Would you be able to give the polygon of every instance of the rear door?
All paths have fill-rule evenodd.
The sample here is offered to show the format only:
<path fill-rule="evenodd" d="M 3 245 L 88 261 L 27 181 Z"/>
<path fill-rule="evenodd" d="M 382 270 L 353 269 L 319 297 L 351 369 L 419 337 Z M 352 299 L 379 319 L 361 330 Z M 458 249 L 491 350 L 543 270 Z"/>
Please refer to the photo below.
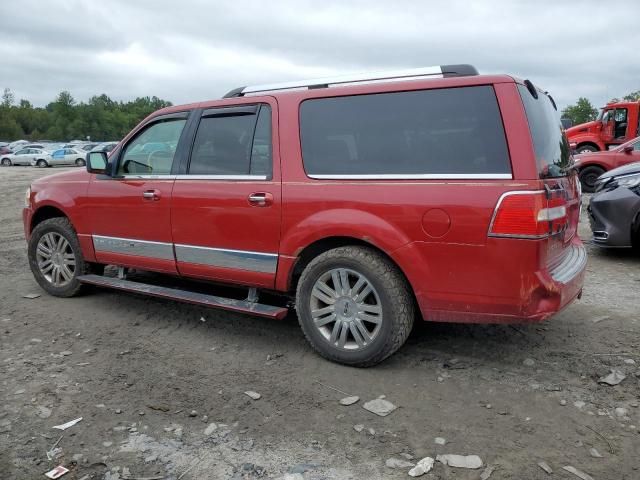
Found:
<path fill-rule="evenodd" d="M 273 287 L 276 273 L 280 235 L 281 191 L 276 125 L 277 112 L 275 103 L 260 102 L 256 104 L 207 109 L 202 111 L 188 164 L 176 179 L 171 210 L 171 220 L 178 272 L 183 275 L 265 287 Z"/>
<path fill-rule="evenodd" d="M 189 113 L 183 112 L 153 118 L 125 143 L 116 155 L 110 158 L 110 162 L 116 162 L 113 166 L 113 176 L 94 175 L 89 186 L 88 208 L 93 244 L 98 262 L 172 273 L 176 272 L 171 233 L 170 207 L 174 178 L 172 170 L 174 162 L 179 163 L 187 146 L 185 128 Z M 156 149 L 146 151 L 145 146 L 151 143 L 156 144 Z"/>

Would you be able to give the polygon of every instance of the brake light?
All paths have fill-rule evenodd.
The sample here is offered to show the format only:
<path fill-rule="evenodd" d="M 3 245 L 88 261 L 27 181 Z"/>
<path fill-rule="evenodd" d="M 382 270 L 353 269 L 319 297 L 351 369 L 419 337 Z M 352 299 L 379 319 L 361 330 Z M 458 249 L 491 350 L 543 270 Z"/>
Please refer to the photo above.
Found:
<path fill-rule="evenodd" d="M 489 236 L 502 237 L 528 238 L 533 239 L 543 238 L 562 231 L 567 227 L 567 212 L 565 199 L 559 197 L 548 199 L 546 191 L 516 191 L 503 194 L 497 204 L 489 230 Z"/>

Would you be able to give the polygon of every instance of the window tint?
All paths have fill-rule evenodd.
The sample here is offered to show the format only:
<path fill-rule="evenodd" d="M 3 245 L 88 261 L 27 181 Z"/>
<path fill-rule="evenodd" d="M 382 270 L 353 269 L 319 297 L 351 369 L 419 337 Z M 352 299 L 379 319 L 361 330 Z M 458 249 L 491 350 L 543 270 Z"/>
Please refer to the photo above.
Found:
<path fill-rule="evenodd" d="M 127 144 L 118 167 L 118 174 L 160 175 L 170 173 L 175 153 L 181 133 L 186 122 L 184 119 L 162 121 L 153 124 L 141 132 L 134 140 Z"/>
<path fill-rule="evenodd" d="M 302 152 L 305 169 L 308 175 L 413 174 L 509 174 L 511 170 L 502 122 L 493 88 L 489 86 L 469 87 L 316 99 L 303 102 L 300 113 Z"/>
<path fill-rule="evenodd" d="M 567 175 L 568 168 L 572 163 L 569 144 L 562 127 L 558 113 L 554 108 L 549 98 L 546 94 L 539 92 L 537 99 L 533 97 L 527 88 L 523 85 L 518 85 L 520 95 L 524 104 L 534 148 L 540 178 L 551 178 Z"/>
<path fill-rule="evenodd" d="M 256 114 L 250 114 L 206 117 L 201 119 L 195 138 L 188 174 L 196 175 L 271 175 L 272 162 L 271 147 L 271 111 L 269 106 L 263 104 Z"/>

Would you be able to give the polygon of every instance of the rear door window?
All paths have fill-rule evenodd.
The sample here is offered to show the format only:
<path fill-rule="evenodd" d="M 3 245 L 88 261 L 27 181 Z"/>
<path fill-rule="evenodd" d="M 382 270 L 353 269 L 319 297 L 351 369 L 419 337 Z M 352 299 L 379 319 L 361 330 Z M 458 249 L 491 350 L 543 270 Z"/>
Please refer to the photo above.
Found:
<path fill-rule="evenodd" d="M 518 89 L 524 105 L 534 148 L 538 170 L 539 178 L 552 178 L 566 176 L 573 160 L 571 156 L 569 143 L 564 133 L 559 114 L 554 107 L 550 98 L 542 92 L 538 92 L 538 98 L 534 98 L 525 85 L 518 84 Z"/>
<path fill-rule="evenodd" d="M 503 125 L 494 90 L 491 86 L 477 86 L 315 99 L 304 101 L 300 109 L 300 122 L 302 154 L 305 170 L 309 176 L 319 178 L 367 176 L 385 178 L 419 177 L 448 178 L 480 177 L 511 178 L 511 168 Z"/>
<path fill-rule="evenodd" d="M 211 114 L 202 118 L 198 127 L 192 151 L 188 174 L 197 175 L 234 176 L 243 175 L 271 177 L 272 168 L 271 123 L 271 108 L 267 105 L 261 105 L 252 112 L 248 110 L 239 114 L 225 114 L 222 108 L 219 115 L 213 108 Z"/>

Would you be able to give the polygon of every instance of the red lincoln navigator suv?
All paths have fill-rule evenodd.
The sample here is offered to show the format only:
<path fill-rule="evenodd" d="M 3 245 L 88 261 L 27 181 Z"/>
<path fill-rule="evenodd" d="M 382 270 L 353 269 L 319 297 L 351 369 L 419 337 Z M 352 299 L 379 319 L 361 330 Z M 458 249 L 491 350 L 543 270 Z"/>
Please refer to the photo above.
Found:
<path fill-rule="evenodd" d="M 327 359 L 358 366 L 372 365 L 391 355 L 405 342 L 417 314 L 427 321 L 500 323 L 543 321 L 581 295 L 587 253 L 576 233 L 580 206 L 580 189 L 554 100 L 530 82 L 503 75 L 481 75 L 470 65 L 450 65 L 416 70 L 237 88 L 218 100 L 161 109 L 142 121 L 109 155 L 95 151 L 87 155 L 87 169 L 53 175 L 34 182 L 27 192 L 24 219 L 30 265 L 38 283 L 50 294 L 69 298 L 91 284 L 276 318 L 286 315 L 286 308 L 259 302 L 261 291 L 293 296 L 300 324 L 311 345 Z M 135 281 L 126 273 L 132 268 L 248 288 L 247 299 L 228 298 Z"/>

